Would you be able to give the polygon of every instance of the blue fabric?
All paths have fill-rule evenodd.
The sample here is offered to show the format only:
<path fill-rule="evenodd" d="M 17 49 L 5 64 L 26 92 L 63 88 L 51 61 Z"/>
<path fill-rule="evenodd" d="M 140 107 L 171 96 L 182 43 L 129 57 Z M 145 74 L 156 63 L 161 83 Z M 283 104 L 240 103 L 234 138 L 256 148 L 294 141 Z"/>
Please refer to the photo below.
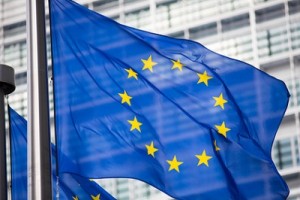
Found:
<path fill-rule="evenodd" d="M 23 200 L 27 199 L 27 124 L 26 120 L 17 113 L 11 108 L 9 108 L 10 119 L 12 152 L 11 150 L 12 166 L 12 200 Z M 91 199 L 91 195 L 96 196 L 100 193 L 101 200 L 111 200 L 115 199 L 95 182 L 74 174 L 69 174 L 65 173 L 60 175 L 58 185 L 59 190 L 57 191 L 55 171 L 55 149 L 53 144 L 52 147 L 52 165 L 53 173 L 52 171 L 53 179 L 53 199 L 57 199 L 58 194 L 60 200 L 73 200 L 77 196 L 79 200 L 82 199 Z"/>
<path fill-rule="evenodd" d="M 278 173 L 271 158 L 271 148 L 277 130 L 287 107 L 289 94 L 284 83 L 243 62 L 226 57 L 213 52 L 196 42 L 163 36 L 125 26 L 87 9 L 70 0 L 50 0 L 51 27 L 57 143 L 59 154 L 59 173 L 69 172 L 92 178 L 117 177 L 126 177 L 138 179 L 150 184 L 175 198 L 188 200 L 203 199 L 285 199 L 289 192 L 287 185 Z"/>

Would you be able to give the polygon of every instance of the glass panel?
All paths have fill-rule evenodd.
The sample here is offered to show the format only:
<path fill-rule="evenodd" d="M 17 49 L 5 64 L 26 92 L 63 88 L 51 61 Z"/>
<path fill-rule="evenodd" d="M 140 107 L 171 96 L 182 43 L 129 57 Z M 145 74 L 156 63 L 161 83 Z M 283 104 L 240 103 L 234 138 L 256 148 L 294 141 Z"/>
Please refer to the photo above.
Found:
<path fill-rule="evenodd" d="M 22 19 L 20 16 L 21 16 L 25 17 L 23 19 L 25 19 L 26 17 L 26 1 L 20 0 L 5 0 L 2 6 L 2 16 L 4 20 L 13 20 L 17 18 Z"/>
<path fill-rule="evenodd" d="M 300 49 L 300 22 L 294 22 L 296 23 L 292 23 L 290 24 L 291 40 L 292 48 L 295 49 Z"/>
<path fill-rule="evenodd" d="M 284 139 L 276 141 L 273 147 L 273 159 L 276 166 L 280 169 L 284 169 L 292 166 L 293 165 L 292 158 L 291 139 L 289 137 L 288 139 Z"/>
<path fill-rule="evenodd" d="M 248 14 L 244 14 L 232 17 L 232 18 L 225 19 L 221 21 L 222 25 L 222 31 L 224 31 L 224 32 L 232 30 L 241 28 L 242 27 L 249 26 L 250 23 L 249 18 L 249 14 L 247 13 Z"/>
<path fill-rule="evenodd" d="M 215 5 L 219 5 L 220 0 L 190 0 L 188 1 L 184 1 L 186 8 L 184 13 L 186 17 L 187 22 L 192 22 L 198 19 L 205 18 L 215 15 L 219 14 L 219 7 Z"/>
<path fill-rule="evenodd" d="M 172 1 L 161 4 L 158 4 L 156 10 L 156 21 L 159 21 L 159 23 L 156 23 L 156 28 L 159 30 L 166 29 L 172 27 L 177 26 L 183 23 L 184 21 L 184 17 L 182 16 L 186 15 L 184 8 L 183 1 L 178 1 Z"/>
<path fill-rule="evenodd" d="M 268 57 L 274 55 L 284 52 L 288 51 L 288 47 L 287 32 L 285 26 L 280 26 L 278 27 L 272 28 L 267 30 L 261 31 L 257 33 L 258 47 L 258 53 L 260 58 Z"/>
<path fill-rule="evenodd" d="M 294 98 L 293 87 L 292 80 L 289 80 L 285 81 L 286 85 L 291 96 L 290 95 L 288 107 L 291 108 L 295 106 Z"/>
<path fill-rule="evenodd" d="M 17 85 L 19 85 L 26 84 L 27 80 L 27 73 L 25 72 L 21 72 L 23 73 L 19 73 L 15 75 L 16 86 Z"/>
<path fill-rule="evenodd" d="M 27 115 L 27 91 L 25 90 L 26 91 L 15 93 L 13 93 L 9 98 L 9 102 L 12 108 L 13 107 L 21 116 L 22 114 L 25 118 Z"/>
<path fill-rule="evenodd" d="M 250 34 L 245 34 L 245 36 L 239 36 L 222 41 L 222 53 L 227 56 L 239 59 L 247 62 L 253 60 L 252 45 L 252 43 Z"/>
<path fill-rule="evenodd" d="M 191 40 L 192 39 L 197 39 L 209 36 L 216 35 L 217 33 L 217 24 L 215 23 L 211 23 L 209 24 L 204 25 L 194 28 L 193 28 L 189 30 Z"/>
<path fill-rule="evenodd" d="M 256 4 L 263 3 L 273 1 L 275 0 L 254 0 L 254 1 Z"/>
<path fill-rule="evenodd" d="M 126 4 L 124 5 L 136 2 L 141 2 L 146 0 L 124 0 L 124 4 Z"/>
<path fill-rule="evenodd" d="M 181 31 L 179 32 L 169 34 L 170 37 L 178 38 L 183 39 L 184 37 L 184 32 Z"/>
<path fill-rule="evenodd" d="M 128 180 L 126 179 L 117 179 L 117 199 L 122 199 L 127 200 L 127 199 L 129 200 L 129 190 L 128 185 L 129 187 Z"/>
<path fill-rule="evenodd" d="M 50 37 L 48 34 L 46 37 L 46 51 L 48 61 L 50 58 L 51 60 L 51 42 Z"/>
<path fill-rule="evenodd" d="M 289 14 L 295 14 L 300 12 L 300 1 L 298 0 L 293 0 L 288 2 Z"/>
<path fill-rule="evenodd" d="M 297 105 L 300 106 L 300 78 L 296 78 L 295 83 L 296 81 L 296 89 L 297 101 Z"/>
<path fill-rule="evenodd" d="M 100 1 L 96 1 L 93 3 L 93 7 L 95 11 L 101 11 L 106 10 L 110 8 L 113 8 L 118 6 L 118 0 L 98 0 Z"/>
<path fill-rule="evenodd" d="M 21 42 L 20 45 L 20 65 L 21 67 L 26 66 L 27 66 L 27 47 L 26 42 Z"/>
<path fill-rule="evenodd" d="M 9 37 L 24 33 L 26 32 L 26 23 L 27 22 L 24 21 L 20 22 L 6 26 L 4 28 L 4 38 Z"/>
<path fill-rule="evenodd" d="M 9 65 L 15 68 L 26 66 L 27 58 L 26 59 L 27 53 L 26 45 L 25 41 L 22 41 L 22 42 L 10 44 L 11 45 L 6 45 L 4 48 L 4 62 Z"/>
<path fill-rule="evenodd" d="M 297 139 L 294 140 L 295 145 L 295 149 L 296 161 L 296 165 L 300 166 L 300 151 L 299 147 L 300 143 L 299 145 L 299 140 Z"/>
<path fill-rule="evenodd" d="M 125 21 L 126 25 L 131 26 L 138 28 L 149 29 L 151 25 L 151 18 L 149 17 L 150 13 L 149 7 L 141 10 L 139 10 L 125 14 Z"/>
<path fill-rule="evenodd" d="M 222 0 L 221 9 L 222 12 L 227 12 L 231 11 L 245 7 L 247 7 L 249 5 L 248 1 L 242 0 Z"/>
<path fill-rule="evenodd" d="M 284 8 L 284 4 L 278 4 L 271 7 L 263 8 L 265 9 L 258 10 L 254 13 L 256 13 L 256 22 L 259 23 L 264 22 L 270 20 L 271 20 L 284 16 L 285 12 Z"/>

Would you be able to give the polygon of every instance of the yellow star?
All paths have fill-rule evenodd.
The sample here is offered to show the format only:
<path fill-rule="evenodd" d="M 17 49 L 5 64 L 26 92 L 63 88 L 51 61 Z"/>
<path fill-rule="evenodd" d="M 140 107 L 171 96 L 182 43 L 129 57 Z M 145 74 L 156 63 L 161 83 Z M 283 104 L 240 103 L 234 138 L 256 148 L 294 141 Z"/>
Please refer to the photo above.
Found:
<path fill-rule="evenodd" d="M 78 197 L 79 196 L 74 196 L 76 197 L 72 197 L 73 199 L 74 200 L 79 200 Z"/>
<path fill-rule="evenodd" d="M 224 99 L 222 93 L 221 93 L 219 97 L 212 97 L 214 98 L 216 102 L 215 102 L 214 106 L 220 106 L 223 110 L 224 108 L 224 104 L 227 103 L 227 100 Z"/>
<path fill-rule="evenodd" d="M 227 137 L 226 135 L 228 134 L 226 133 L 232 129 L 227 128 L 225 124 L 225 122 L 221 122 L 223 123 L 220 125 L 215 125 L 215 126 L 217 129 L 219 134 L 224 135 L 222 136 Z"/>
<path fill-rule="evenodd" d="M 158 152 L 158 149 L 154 147 L 154 145 L 153 140 L 150 145 L 144 145 L 146 146 L 148 155 L 153 155 L 151 156 L 155 157 L 154 154 L 157 150 Z"/>
<path fill-rule="evenodd" d="M 99 194 L 96 196 L 91 195 L 92 200 L 100 200 L 100 194 Z"/>
<path fill-rule="evenodd" d="M 152 73 L 153 71 L 153 65 L 154 67 L 157 63 L 152 61 L 152 57 L 151 54 L 147 60 L 141 59 L 144 64 L 142 71 L 143 70 L 149 69 Z"/>
<path fill-rule="evenodd" d="M 209 161 L 212 157 L 211 156 L 207 156 L 206 153 L 206 151 L 204 150 L 201 155 L 196 155 L 196 156 L 199 160 L 198 165 L 196 166 L 201 166 L 199 165 L 204 164 L 208 167 L 209 166 L 208 163 L 208 159 Z"/>
<path fill-rule="evenodd" d="M 182 70 L 183 64 L 179 62 L 181 61 L 179 59 L 176 61 L 172 60 L 173 64 L 173 65 L 172 69 L 176 69 L 177 67 L 181 72 Z"/>
<path fill-rule="evenodd" d="M 131 128 L 130 131 L 134 131 L 132 130 L 137 129 L 140 133 L 141 131 L 140 126 L 143 124 L 139 122 L 135 116 L 133 120 L 129 120 L 127 121 L 131 124 Z"/>
<path fill-rule="evenodd" d="M 198 82 L 197 83 L 197 84 L 202 83 L 204 83 L 207 87 L 208 85 L 208 80 L 212 79 L 214 77 L 209 76 L 205 70 L 203 74 L 199 73 L 197 73 L 197 74 L 199 78 Z"/>
<path fill-rule="evenodd" d="M 124 93 L 118 93 L 121 98 L 122 98 L 122 102 L 120 103 L 128 103 L 126 104 L 131 105 L 130 99 L 131 101 L 132 97 L 128 95 L 126 91 L 124 89 Z"/>
<path fill-rule="evenodd" d="M 126 71 L 127 73 L 128 71 L 128 78 L 134 77 L 137 81 L 137 78 L 138 80 L 137 73 L 130 68 L 129 69 L 125 69 Z"/>
<path fill-rule="evenodd" d="M 220 151 L 221 149 L 217 146 L 216 139 L 214 142 L 215 151 Z"/>
<path fill-rule="evenodd" d="M 173 160 L 169 161 L 171 160 L 167 160 L 167 161 L 169 164 L 170 165 L 169 170 L 170 171 L 174 169 L 175 170 L 178 172 L 179 172 L 179 166 L 184 163 L 182 162 L 177 161 L 176 155 L 175 157 L 174 155 Z"/>

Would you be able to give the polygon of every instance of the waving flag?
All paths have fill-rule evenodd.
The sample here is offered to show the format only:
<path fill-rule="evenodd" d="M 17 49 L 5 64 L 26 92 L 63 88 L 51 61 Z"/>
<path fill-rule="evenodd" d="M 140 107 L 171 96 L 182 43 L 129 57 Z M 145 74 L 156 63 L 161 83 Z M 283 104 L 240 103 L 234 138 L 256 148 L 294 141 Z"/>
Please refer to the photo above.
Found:
<path fill-rule="evenodd" d="M 285 199 L 289 192 L 286 184 L 278 173 L 271 159 L 271 149 L 274 138 L 287 106 L 289 94 L 284 83 L 243 62 L 226 57 L 213 52 L 196 42 L 172 38 L 135 29 L 118 23 L 87 9 L 70 0 L 50 0 L 53 59 L 57 144 L 59 154 L 58 159 L 60 173 L 69 172 L 92 178 L 117 177 L 126 177 L 138 179 L 150 184 L 177 199 L 244 199 Z"/>
<path fill-rule="evenodd" d="M 12 152 L 11 150 L 12 170 L 12 200 L 23 200 L 27 199 L 27 124 L 26 120 L 17 113 L 11 108 L 9 108 L 10 122 Z M 78 200 L 83 199 L 104 200 L 111 200 L 115 199 L 96 183 L 92 181 L 74 174 L 65 174 L 60 174 L 58 186 L 59 187 L 58 194 L 57 191 L 56 186 L 53 186 L 53 199 L 57 199 L 57 195 L 60 200 Z M 53 166 L 55 166 L 55 150 L 52 144 L 52 156 Z M 55 171 L 53 169 L 53 183 L 57 182 L 56 181 Z"/>

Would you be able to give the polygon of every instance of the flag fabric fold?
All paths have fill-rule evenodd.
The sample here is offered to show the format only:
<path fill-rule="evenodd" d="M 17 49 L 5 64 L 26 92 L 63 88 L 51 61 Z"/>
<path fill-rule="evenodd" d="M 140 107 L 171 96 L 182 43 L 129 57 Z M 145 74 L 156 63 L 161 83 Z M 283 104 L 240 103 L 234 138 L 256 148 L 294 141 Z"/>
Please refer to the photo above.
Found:
<path fill-rule="evenodd" d="M 9 107 L 11 141 L 11 145 L 12 177 L 12 200 L 23 200 L 27 199 L 27 124 L 26 120 L 15 111 Z M 52 163 L 53 193 L 53 199 L 68 200 L 92 199 L 99 200 L 108 200 L 112 200 L 116 199 L 113 197 L 102 188 L 98 184 L 93 181 L 75 174 L 67 174 L 69 173 L 60 174 L 58 180 L 56 176 L 55 165 L 55 154 L 56 156 L 54 145 L 52 145 Z"/>
<path fill-rule="evenodd" d="M 289 94 L 284 83 L 274 78 L 246 63 L 220 55 L 193 41 L 171 38 L 125 26 L 96 13 L 70 0 L 50 0 L 52 50 L 54 82 L 56 130 L 58 153 L 59 173 L 68 172 L 91 178 L 119 177 L 140 179 L 177 199 L 218 199 L 221 195 L 223 199 L 285 199 L 289 193 L 287 185 L 278 173 L 271 157 L 271 148 L 277 130 L 287 107 Z"/>

